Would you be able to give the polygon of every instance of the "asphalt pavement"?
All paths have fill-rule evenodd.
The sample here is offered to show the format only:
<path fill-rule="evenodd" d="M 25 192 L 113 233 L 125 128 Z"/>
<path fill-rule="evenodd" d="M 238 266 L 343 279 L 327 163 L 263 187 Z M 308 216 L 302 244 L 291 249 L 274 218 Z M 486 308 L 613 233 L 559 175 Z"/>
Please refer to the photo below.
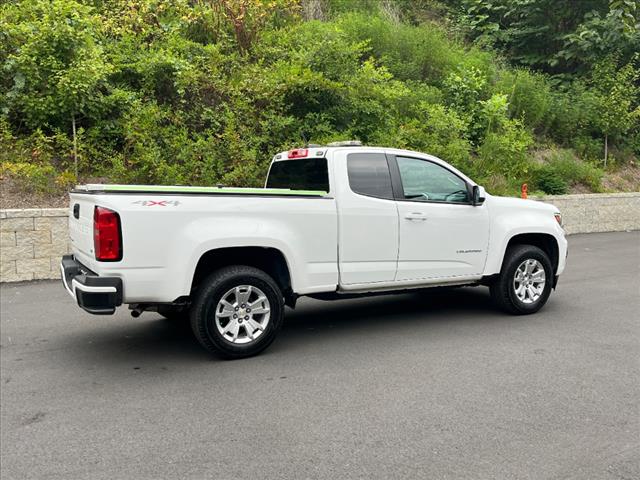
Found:
<path fill-rule="evenodd" d="M 2 479 L 149 479 L 153 478 L 268 479 L 629 479 L 640 479 L 640 232 L 570 236 L 568 267 L 545 308 L 535 316 L 515 317 L 496 312 L 484 287 L 329 302 L 302 299 L 295 311 L 288 310 L 285 327 L 274 344 L 259 357 L 236 361 L 215 360 L 199 347 L 188 329 L 149 312 L 134 320 L 124 308 L 114 316 L 91 316 L 78 309 L 57 281 L 1 286 L 0 373 L 0 470 Z"/>

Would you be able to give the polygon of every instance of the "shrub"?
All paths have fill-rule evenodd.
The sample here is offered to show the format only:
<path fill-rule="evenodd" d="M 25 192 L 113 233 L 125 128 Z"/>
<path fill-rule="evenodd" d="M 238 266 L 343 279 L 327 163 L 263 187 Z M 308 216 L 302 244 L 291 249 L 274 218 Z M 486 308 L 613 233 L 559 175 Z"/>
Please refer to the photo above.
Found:
<path fill-rule="evenodd" d="M 533 138 L 530 132 L 525 128 L 520 120 L 510 119 L 507 114 L 509 106 L 506 94 L 495 94 L 487 100 L 479 102 L 481 108 L 477 123 L 486 133 L 483 141 L 478 150 L 477 173 L 483 177 L 492 174 L 501 174 L 509 181 L 516 180 L 529 172 L 531 162 L 528 156 L 528 149 L 533 143 Z"/>
<path fill-rule="evenodd" d="M 399 148 L 406 148 L 425 152 L 437 156 L 459 168 L 470 168 L 470 153 L 471 147 L 466 138 L 466 132 L 467 124 L 455 111 L 441 105 L 431 105 L 424 102 L 414 107 L 416 118 L 411 118 L 389 130 L 378 134 L 374 139 L 374 143 Z"/>
<path fill-rule="evenodd" d="M 550 94 L 551 106 L 551 115 L 548 132 L 550 137 L 564 146 L 574 146 L 574 140 L 578 137 L 584 137 L 596 132 L 592 126 L 599 114 L 597 106 L 597 99 L 593 92 L 586 88 L 582 82 L 575 82 L 570 86 Z"/>
<path fill-rule="evenodd" d="M 547 194 L 558 195 L 567 193 L 568 188 L 568 183 L 562 178 L 558 172 L 553 169 L 545 169 L 543 168 L 537 173 L 535 181 L 535 186 Z"/>
<path fill-rule="evenodd" d="M 550 83 L 544 75 L 531 72 L 525 69 L 518 69 L 510 70 L 502 69 L 499 74 L 496 84 L 491 87 L 495 92 L 507 94 L 509 102 L 509 113 L 511 117 L 521 119 L 525 126 L 540 133 L 546 133 L 550 127 L 552 116 L 551 110 L 552 104 Z"/>
<path fill-rule="evenodd" d="M 444 82 L 444 87 L 449 103 L 462 110 L 469 109 L 475 109 L 479 101 L 485 97 L 487 80 L 480 70 L 474 67 L 466 69 L 460 69 L 456 71 L 452 71 L 446 78 Z"/>
<path fill-rule="evenodd" d="M 566 193 L 568 187 L 580 185 L 584 186 L 595 192 L 602 191 L 602 183 L 603 171 L 589 163 L 581 161 L 575 157 L 573 151 L 569 150 L 558 150 L 552 152 L 548 161 L 534 172 L 534 184 L 540 189 L 547 193 L 560 193 L 553 190 L 561 189 Z M 560 186 L 564 184 L 564 189 Z"/>
<path fill-rule="evenodd" d="M 482 99 L 486 97 L 487 79 L 480 70 L 474 67 L 462 68 L 451 72 L 446 78 L 443 83 L 443 89 L 445 93 L 447 103 L 452 107 L 456 109 L 465 120 L 468 125 L 468 134 L 469 138 L 474 145 L 479 143 L 486 130 L 486 123 L 482 118 Z"/>
<path fill-rule="evenodd" d="M 29 135 L 16 135 L 12 132 L 8 122 L 0 118 L 0 162 L 11 164 L 31 164 L 39 166 L 51 166 L 60 171 L 68 169 L 71 165 L 72 142 L 63 132 L 56 131 L 46 134 L 40 129 L 35 130 Z"/>
<path fill-rule="evenodd" d="M 601 140 L 585 135 L 581 135 L 576 137 L 572 140 L 572 144 L 577 155 L 581 158 L 593 162 L 600 161 L 603 156 L 603 146 Z"/>
<path fill-rule="evenodd" d="M 60 188 L 56 181 L 56 171 L 51 165 L 38 165 L 21 162 L 16 163 L 8 162 L 2 162 L 0 165 L 0 176 L 4 182 L 8 180 L 18 187 L 21 191 L 36 193 L 56 193 Z"/>
<path fill-rule="evenodd" d="M 529 148 L 533 143 L 533 139 L 530 133 L 523 127 L 519 120 L 505 120 L 499 131 L 489 132 L 478 150 L 479 156 L 477 166 L 478 173 L 483 176 L 496 173 L 504 175 L 509 180 L 513 180 L 523 176 L 529 172 L 531 165 L 527 152 Z"/>
<path fill-rule="evenodd" d="M 402 80 L 419 80 L 438 86 L 457 65 L 461 64 L 465 53 L 463 48 L 450 40 L 444 30 L 435 23 L 431 23 L 415 26 L 394 23 L 378 15 L 358 13 L 348 13 L 338 18 L 337 24 L 349 37 L 358 41 L 367 42 L 374 57 L 386 66 L 393 75 Z"/>

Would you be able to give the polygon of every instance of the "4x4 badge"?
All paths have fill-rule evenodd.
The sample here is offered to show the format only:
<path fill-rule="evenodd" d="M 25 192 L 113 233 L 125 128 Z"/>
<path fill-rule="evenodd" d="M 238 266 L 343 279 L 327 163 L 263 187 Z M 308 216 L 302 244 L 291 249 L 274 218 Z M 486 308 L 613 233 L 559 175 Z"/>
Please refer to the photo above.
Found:
<path fill-rule="evenodd" d="M 177 206 L 181 203 L 180 202 L 176 200 L 163 200 L 159 201 L 151 200 L 141 200 L 137 201 L 131 203 L 133 204 L 139 204 L 139 205 L 148 207 L 151 206 L 162 206 L 160 207 L 169 206 Z"/>

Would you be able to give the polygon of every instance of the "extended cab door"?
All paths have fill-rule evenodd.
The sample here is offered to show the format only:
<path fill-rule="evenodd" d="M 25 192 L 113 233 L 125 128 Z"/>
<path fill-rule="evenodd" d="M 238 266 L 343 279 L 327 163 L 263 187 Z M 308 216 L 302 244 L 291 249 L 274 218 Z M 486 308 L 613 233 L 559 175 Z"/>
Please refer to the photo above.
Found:
<path fill-rule="evenodd" d="M 425 279 L 451 279 L 481 275 L 486 261 L 489 236 L 489 220 L 487 208 L 483 205 L 475 206 L 471 204 L 471 189 L 465 180 L 444 165 L 427 159 L 404 156 L 390 156 L 392 171 L 397 192 L 400 242 L 396 280 L 403 281 Z"/>
<path fill-rule="evenodd" d="M 333 159 L 334 171 L 337 179 L 338 199 L 339 242 L 338 247 L 340 282 L 343 285 L 380 283 L 391 283 L 395 280 L 398 250 L 398 213 L 392 190 L 391 178 L 386 156 L 381 149 L 376 152 L 355 152 L 351 150 L 335 150 Z"/>

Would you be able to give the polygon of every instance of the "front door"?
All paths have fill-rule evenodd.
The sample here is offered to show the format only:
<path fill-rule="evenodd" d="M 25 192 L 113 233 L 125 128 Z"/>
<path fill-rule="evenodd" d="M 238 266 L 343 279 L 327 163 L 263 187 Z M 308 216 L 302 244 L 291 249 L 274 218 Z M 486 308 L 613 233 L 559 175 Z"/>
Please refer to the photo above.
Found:
<path fill-rule="evenodd" d="M 489 221 L 487 208 L 483 205 L 473 206 L 470 201 L 470 191 L 466 181 L 444 166 L 425 159 L 396 156 L 395 159 L 401 183 L 401 193 L 397 203 L 398 207 L 400 240 L 396 281 L 427 279 L 453 279 L 457 277 L 470 277 L 482 274 L 486 258 L 489 238 Z"/>

